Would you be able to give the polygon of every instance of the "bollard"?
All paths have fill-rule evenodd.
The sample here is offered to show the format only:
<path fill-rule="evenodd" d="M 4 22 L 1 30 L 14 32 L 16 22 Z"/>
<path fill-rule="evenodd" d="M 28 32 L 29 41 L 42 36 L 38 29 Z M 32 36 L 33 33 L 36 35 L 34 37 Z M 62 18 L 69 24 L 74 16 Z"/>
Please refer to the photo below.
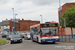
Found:
<path fill-rule="evenodd" d="M 65 37 L 65 42 L 67 39 L 66 38 L 66 34 Z"/>
<path fill-rule="evenodd" d="M 69 41 L 71 41 L 70 38 L 70 34 L 69 37 Z"/>
<path fill-rule="evenodd" d="M 74 41 L 75 39 L 75 33 L 74 35 Z"/>

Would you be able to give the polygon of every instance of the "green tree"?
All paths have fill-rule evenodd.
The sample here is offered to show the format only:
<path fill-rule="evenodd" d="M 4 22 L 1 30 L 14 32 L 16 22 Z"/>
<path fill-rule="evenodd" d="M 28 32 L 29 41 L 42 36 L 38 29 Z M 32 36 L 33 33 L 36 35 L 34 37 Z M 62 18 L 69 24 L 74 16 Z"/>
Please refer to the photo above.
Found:
<path fill-rule="evenodd" d="M 62 15 L 60 24 L 63 26 L 63 19 L 67 20 L 66 21 L 66 27 L 70 27 L 71 29 L 71 34 L 73 39 L 73 32 L 72 28 L 75 28 L 75 6 L 70 7 L 72 8 L 68 8 L 66 12 Z"/>

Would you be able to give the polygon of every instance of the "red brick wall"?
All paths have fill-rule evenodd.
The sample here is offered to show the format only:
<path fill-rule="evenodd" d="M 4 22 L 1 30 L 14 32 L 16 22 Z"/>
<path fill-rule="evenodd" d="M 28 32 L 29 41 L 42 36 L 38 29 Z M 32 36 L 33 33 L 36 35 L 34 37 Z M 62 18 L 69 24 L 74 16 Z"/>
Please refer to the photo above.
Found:
<path fill-rule="evenodd" d="M 19 23 L 16 23 L 15 25 L 16 29 L 14 30 L 19 31 L 20 30 L 20 26 Z M 10 27 L 10 32 L 12 32 L 12 28 L 14 25 L 12 21 L 9 21 Z"/>
<path fill-rule="evenodd" d="M 30 29 L 31 24 L 32 25 L 39 24 L 41 22 L 39 21 L 31 21 L 21 20 L 19 21 L 20 23 L 20 31 L 29 31 Z"/>
<path fill-rule="evenodd" d="M 61 17 L 63 13 L 66 12 L 67 8 L 71 8 L 73 4 L 74 6 L 75 4 L 75 3 L 67 3 L 63 5 L 61 11 Z M 59 17 L 59 23 L 60 21 L 60 11 L 58 11 L 58 17 L 59 15 L 58 19 Z"/>

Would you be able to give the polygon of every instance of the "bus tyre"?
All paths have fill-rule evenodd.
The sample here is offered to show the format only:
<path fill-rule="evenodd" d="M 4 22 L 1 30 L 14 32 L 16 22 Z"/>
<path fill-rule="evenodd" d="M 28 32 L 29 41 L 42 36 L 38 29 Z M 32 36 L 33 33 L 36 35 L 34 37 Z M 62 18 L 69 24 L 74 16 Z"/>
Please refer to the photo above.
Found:
<path fill-rule="evenodd" d="M 55 42 L 52 43 L 55 44 Z"/>
<path fill-rule="evenodd" d="M 32 42 L 36 42 L 33 40 L 32 38 Z"/>
<path fill-rule="evenodd" d="M 39 43 L 39 39 L 37 37 L 37 43 Z"/>

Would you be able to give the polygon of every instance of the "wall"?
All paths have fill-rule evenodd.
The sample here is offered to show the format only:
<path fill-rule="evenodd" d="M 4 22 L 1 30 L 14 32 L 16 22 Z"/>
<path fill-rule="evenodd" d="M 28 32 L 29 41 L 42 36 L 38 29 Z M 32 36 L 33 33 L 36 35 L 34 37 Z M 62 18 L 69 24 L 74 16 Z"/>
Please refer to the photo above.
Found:
<path fill-rule="evenodd" d="M 22 20 L 18 21 L 20 22 L 20 31 L 29 31 L 30 29 L 31 24 L 32 25 L 39 24 L 41 22 L 39 21 L 32 21 L 28 20 L 30 21 L 26 20 Z"/>
<path fill-rule="evenodd" d="M 6 28 L 6 26 L 4 26 L 4 31 L 6 29 L 10 29 L 10 26 L 8 24 Z M 2 31 L 2 26 L 0 26 L 1 27 L 0 31 Z"/>
<path fill-rule="evenodd" d="M 66 35 L 72 35 L 71 32 L 71 28 L 67 27 L 66 30 Z M 62 28 L 62 34 L 65 35 L 65 30 L 66 29 Z M 61 29 L 59 27 L 59 35 L 61 35 Z M 75 34 L 75 28 L 73 28 L 73 34 Z"/>
<path fill-rule="evenodd" d="M 16 31 L 20 31 L 20 25 L 21 24 L 17 23 L 15 24 L 16 30 Z M 12 32 L 12 28 L 14 25 L 12 21 L 9 21 L 10 27 L 10 32 Z"/>
<path fill-rule="evenodd" d="M 71 8 L 73 4 L 74 6 L 75 4 L 75 3 L 67 3 L 63 5 L 61 11 L 61 17 L 65 11 L 66 13 L 67 8 Z M 58 8 L 58 13 L 59 23 L 60 21 L 60 10 Z"/>

